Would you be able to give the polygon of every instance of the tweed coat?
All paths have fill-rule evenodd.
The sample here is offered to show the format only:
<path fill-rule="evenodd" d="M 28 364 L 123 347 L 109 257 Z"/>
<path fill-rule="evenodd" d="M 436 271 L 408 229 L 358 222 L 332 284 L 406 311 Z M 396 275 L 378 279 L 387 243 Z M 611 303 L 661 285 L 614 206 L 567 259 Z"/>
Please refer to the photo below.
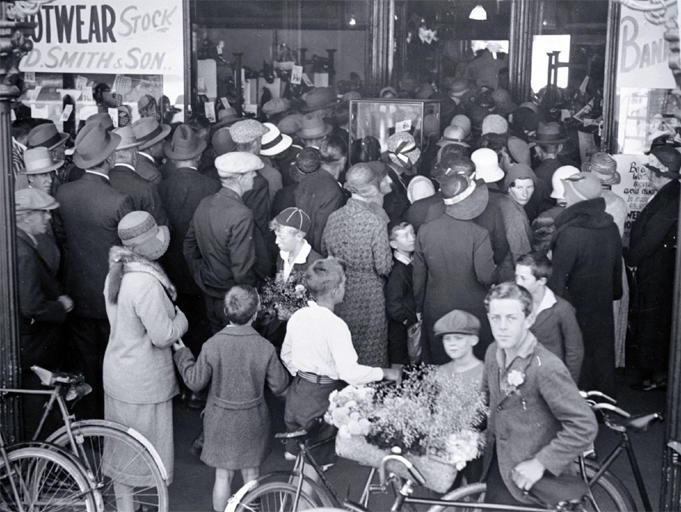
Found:
<path fill-rule="evenodd" d="M 179 371 L 188 387 L 197 393 L 210 383 L 209 393 L 204 418 L 205 444 L 200 459 L 210 466 L 228 469 L 240 469 L 260 466 L 270 452 L 270 414 L 265 401 L 264 390 L 266 385 L 276 394 L 282 393 L 288 385 L 288 374 L 279 360 L 272 345 L 258 334 L 250 325 L 229 325 L 211 338 L 203 346 L 197 360 L 188 348 L 179 349 L 173 356 Z"/>
<path fill-rule="evenodd" d="M 74 313 L 80 316 L 98 319 L 107 319 L 103 292 L 105 279 L 108 272 L 108 261 L 109 251 L 112 246 L 121 244 L 117 230 L 118 222 L 128 213 L 134 210 L 133 200 L 129 196 L 122 194 L 112 187 L 106 177 L 86 172 L 79 180 L 61 185 L 55 199 L 61 204 L 56 219 L 56 231 L 59 238 L 65 241 L 67 253 L 66 292 L 75 302 Z"/>
<path fill-rule="evenodd" d="M 56 278 L 57 268 L 49 264 L 41 255 L 31 238 L 22 229 L 17 229 L 17 252 L 19 303 L 19 327 L 21 356 L 20 360 L 22 368 L 27 369 L 34 365 L 56 368 L 62 352 L 61 346 L 59 325 L 66 321 L 67 315 L 63 305 L 57 299 L 62 293 L 62 287 Z"/>
<path fill-rule="evenodd" d="M 435 322 L 453 309 L 460 309 L 475 315 L 481 322 L 480 341 L 473 350 L 478 358 L 483 358 L 486 347 L 492 340 L 489 324 L 483 302 L 489 286 L 497 278 L 489 232 L 474 222 L 458 220 L 446 214 L 422 226 L 417 236 L 414 255 L 413 285 L 416 302 L 416 312 L 423 312 L 423 325 L 422 346 L 424 362 L 432 364 L 445 364 L 451 360 L 444 351 L 441 341 L 434 336 L 433 329 Z"/>
<path fill-rule="evenodd" d="M 132 197 L 135 210 L 140 210 L 145 211 L 152 215 L 158 225 L 168 225 L 168 219 L 156 186 L 139 175 L 132 168 L 121 165 L 116 165 L 109 173 L 110 185 L 123 194 Z"/>
<path fill-rule="evenodd" d="M 196 283 L 205 294 L 221 300 L 227 291 L 236 284 L 255 284 L 255 265 L 254 222 L 252 213 L 235 191 L 223 187 L 219 192 L 203 199 L 199 205 L 190 224 L 184 243 L 184 256 Z"/>
<path fill-rule="evenodd" d="M 605 212 L 605 202 L 603 197 L 576 203 L 565 209 L 555 220 L 556 230 L 551 241 L 553 272 L 547 284 L 555 294 L 568 300 L 574 307 L 583 338 L 585 353 L 579 385 L 582 389 L 597 389 L 611 396 L 615 393 L 614 371 L 615 363 L 613 301 L 622 297 L 622 244 L 618 229 L 610 215 Z"/>
<path fill-rule="evenodd" d="M 488 421 L 483 474 L 487 474 L 495 449 L 501 475 L 509 491 L 517 501 L 530 503 L 511 478 L 511 472 L 519 463 L 535 458 L 554 476 L 573 473 L 572 462 L 593 443 L 598 433 L 598 426 L 595 416 L 577 388 L 565 365 L 553 354 L 544 348 L 529 331 L 523 344 L 528 350 L 525 357 L 518 356 L 506 367 L 504 353 L 495 342 L 488 347 L 485 358 L 482 388 L 489 398 L 490 415 Z M 522 371 L 525 381 L 507 394 L 502 387 L 512 370 Z"/>
<path fill-rule="evenodd" d="M 203 175 L 193 168 L 179 168 L 158 185 L 158 191 L 169 219 L 170 241 L 167 252 L 161 257 L 160 261 L 180 294 L 188 294 L 199 295 L 200 291 L 190 272 L 183 254 L 183 243 L 191 221 L 198 206 L 202 199 L 219 191 L 221 187 L 219 182 Z"/>

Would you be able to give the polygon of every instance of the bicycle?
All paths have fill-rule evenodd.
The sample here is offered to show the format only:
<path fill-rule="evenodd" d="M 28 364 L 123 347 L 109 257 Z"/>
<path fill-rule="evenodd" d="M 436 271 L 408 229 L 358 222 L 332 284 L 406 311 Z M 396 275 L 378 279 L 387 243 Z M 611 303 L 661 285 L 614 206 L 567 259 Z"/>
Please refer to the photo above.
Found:
<path fill-rule="evenodd" d="M 5 445 L 4 435 L 0 431 L 0 510 L 18 512 L 48 511 L 53 512 L 70 512 L 74 511 L 97 512 L 101 509 L 101 501 L 88 476 L 85 469 L 76 458 L 44 443 L 22 443 L 10 446 Z"/>
<path fill-rule="evenodd" d="M 425 481 L 416 468 L 405 458 L 398 454 L 388 455 L 383 460 L 379 471 L 381 478 L 381 486 L 373 487 L 368 480 L 360 504 L 341 500 L 309 451 L 316 446 L 306 446 L 306 440 L 315 426 L 312 422 L 298 431 L 274 436 L 281 439 L 295 439 L 300 449 L 293 471 L 285 474 L 289 477 L 287 481 L 267 481 L 279 477 L 285 472 L 271 473 L 251 482 L 238 491 L 230 500 L 226 512 L 261 510 L 295 511 L 315 506 L 330 507 L 330 502 L 347 510 L 368 512 L 368 494 L 378 491 L 386 492 L 390 483 L 395 483 L 399 488 L 392 510 L 399 511 L 405 504 L 429 506 L 429 512 L 440 512 L 447 510 L 471 509 L 471 503 L 475 503 L 474 510 L 509 510 L 517 512 L 560 510 L 532 495 L 528 496 L 539 506 L 511 507 L 483 503 L 486 490 L 486 483 L 475 483 L 458 488 L 437 499 L 411 497 L 415 483 L 423 486 Z M 622 422 L 616 422 L 604 414 L 607 427 L 621 434 L 621 441 L 600 465 L 591 458 L 594 451 L 581 455 L 576 463 L 586 487 L 585 503 L 589 510 L 602 511 L 636 511 L 636 504 L 628 489 L 609 469 L 622 452 L 626 450 L 646 510 L 652 510 L 638 464 L 629 437 L 629 433 L 646 431 L 656 421 L 662 421 L 661 415 L 655 413 L 639 418 L 631 418 L 630 414 L 615 406 L 613 399 L 597 391 L 581 393 L 595 411 L 610 411 L 626 419 Z M 406 467 L 410 478 L 403 481 L 385 477 L 385 464 L 393 460 L 399 462 Z M 305 464 L 309 464 L 320 478 L 321 485 L 304 476 L 303 471 Z M 312 492 L 305 492 L 302 487 L 305 483 Z M 576 506 L 576 503 L 566 503 L 564 507 Z M 602 399 L 607 402 L 595 402 L 594 397 Z"/>
<path fill-rule="evenodd" d="M 70 450 L 82 463 L 90 474 L 96 489 L 101 495 L 103 510 L 117 510 L 150 509 L 167 512 L 169 505 L 166 469 L 156 449 L 143 435 L 131 428 L 108 420 L 88 420 L 76 421 L 74 415 L 70 414 L 66 402 L 78 400 L 91 391 L 91 387 L 85 383 L 82 375 L 48 371 L 34 365 L 31 369 L 39 376 L 43 385 L 51 390 L 35 390 L 0 388 L 0 394 L 23 394 L 44 395 L 49 397 L 44 412 L 32 441 L 38 439 L 46 420 L 57 403 L 65 425 L 47 437 L 47 443 Z"/>

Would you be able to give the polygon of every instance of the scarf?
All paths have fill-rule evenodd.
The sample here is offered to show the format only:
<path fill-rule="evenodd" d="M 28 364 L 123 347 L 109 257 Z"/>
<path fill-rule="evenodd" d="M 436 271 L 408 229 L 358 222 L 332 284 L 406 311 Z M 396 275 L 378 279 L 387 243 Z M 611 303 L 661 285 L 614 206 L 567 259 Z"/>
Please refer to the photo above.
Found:
<path fill-rule="evenodd" d="M 131 272 L 143 272 L 154 276 L 161 284 L 172 301 L 175 301 L 177 294 L 175 288 L 162 268 L 158 263 L 143 257 L 124 247 L 118 246 L 113 246 L 110 251 L 109 258 L 109 282 L 108 299 L 112 304 L 116 304 L 120 290 L 121 283 L 124 275 Z"/>

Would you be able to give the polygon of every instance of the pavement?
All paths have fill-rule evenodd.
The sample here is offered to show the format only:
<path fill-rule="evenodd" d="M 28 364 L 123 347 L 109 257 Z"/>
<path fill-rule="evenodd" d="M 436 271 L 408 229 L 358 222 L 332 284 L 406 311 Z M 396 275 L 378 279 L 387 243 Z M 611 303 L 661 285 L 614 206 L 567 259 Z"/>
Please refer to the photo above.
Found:
<path fill-rule="evenodd" d="M 192 441 L 201 432 L 202 422 L 199 410 L 190 409 L 177 400 L 174 407 L 175 461 L 174 481 L 169 488 L 171 512 L 212 512 L 212 489 L 214 478 L 214 469 L 207 466 L 189 451 Z M 661 477 L 661 464 L 664 445 L 665 423 L 657 423 L 647 432 L 630 436 L 654 510 L 658 508 Z M 347 459 L 340 459 L 326 474 L 340 496 L 358 501 L 370 469 Z M 624 377 L 620 376 L 618 380 L 618 405 L 634 415 L 642 415 L 654 412 L 665 414 L 666 402 L 666 393 L 662 391 L 646 392 L 634 391 L 629 388 Z M 637 501 L 639 509 L 643 509 L 637 487 L 626 456 L 623 452 L 611 469 L 630 491 Z M 293 463 L 284 460 L 284 445 L 273 439 L 273 451 L 260 469 L 262 474 L 277 470 L 292 470 Z M 602 424 L 596 443 L 596 451 L 600 461 L 616 446 L 620 437 Z M 274 397 L 268 397 L 275 432 L 285 431 L 283 420 L 283 401 Z M 377 496 L 369 503 L 373 511 L 388 511 L 392 502 L 392 496 Z M 242 485 L 241 476 L 237 473 L 232 488 L 233 493 Z M 429 490 L 421 490 L 421 495 L 431 495 Z"/>

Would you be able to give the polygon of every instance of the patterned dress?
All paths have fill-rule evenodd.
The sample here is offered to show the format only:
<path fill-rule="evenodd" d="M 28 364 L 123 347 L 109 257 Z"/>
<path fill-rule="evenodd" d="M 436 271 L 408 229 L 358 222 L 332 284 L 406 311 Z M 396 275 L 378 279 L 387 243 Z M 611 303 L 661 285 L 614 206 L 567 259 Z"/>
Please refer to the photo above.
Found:
<path fill-rule="evenodd" d="M 378 217 L 371 209 L 369 203 L 351 198 L 346 205 L 330 215 L 322 237 L 322 250 L 329 256 L 333 256 L 343 261 L 346 265 L 346 291 L 344 300 L 336 309 L 336 313 L 347 323 L 352 335 L 353 344 L 358 354 L 358 364 L 377 367 L 388 367 L 387 319 L 385 310 L 384 279 L 392 269 L 392 256 L 385 222 Z"/>

